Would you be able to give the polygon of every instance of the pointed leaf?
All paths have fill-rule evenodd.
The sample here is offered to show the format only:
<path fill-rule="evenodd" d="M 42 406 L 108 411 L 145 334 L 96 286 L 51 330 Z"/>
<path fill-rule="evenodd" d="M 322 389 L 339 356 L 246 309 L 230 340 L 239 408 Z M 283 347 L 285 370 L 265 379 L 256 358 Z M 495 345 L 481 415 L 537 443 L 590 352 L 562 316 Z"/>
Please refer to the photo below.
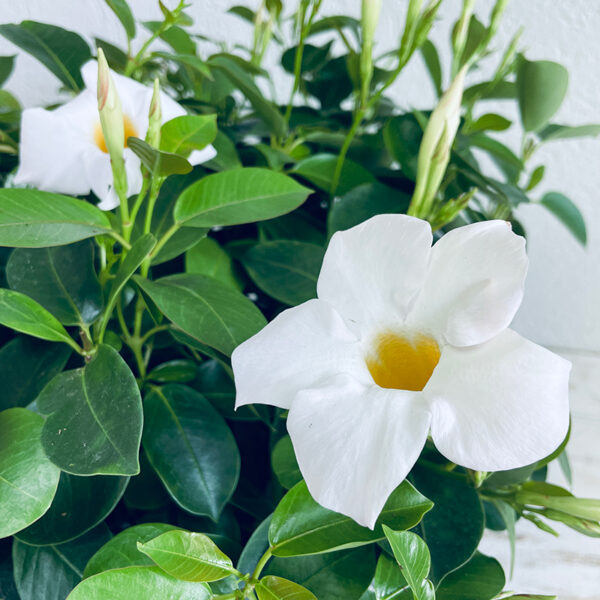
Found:
<path fill-rule="evenodd" d="M 134 17 L 128 4 L 127 5 L 127 0 L 105 0 L 107 4 L 115 14 L 123 26 L 129 39 L 133 39 L 136 34 L 136 26 Z"/>
<path fill-rule="evenodd" d="M 586 245 L 587 241 L 587 236 L 586 225 L 583 217 L 577 206 L 566 196 L 557 192 L 549 192 L 541 199 L 541 204 L 554 214 L 582 245 Z"/>
<path fill-rule="evenodd" d="M 15 58 L 15 54 L 11 56 L 4 56 L 0 57 L 0 88 L 10 76 L 13 70 Z"/>
<path fill-rule="evenodd" d="M 163 177 L 175 174 L 186 174 L 192 171 L 192 165 L 182 156 L 173 153 L 160 151 L 153 147 L 143 140 L 136 137 L 129 137 L 127 140 L 127 145 L 140 159 L 144 165 L 154 176 Z"/>
<path fill-rule="evenodd" d="M 394 600 L 406 597 L 406 600 L 412 600 L 412 593 L 408 588 L 408 584 L 398 563 L 390 558 L 384 552 L 379 557 L 373 582 L 373 587 L 375 594 L 375 600 Z"/>
<path fill-rule="evenodd" d="M 232 260 L 228 254 L 214 239 L 206 237 L 185 253 L 185 267 L 186 273 L 205 275 L 218 280 L 232 288 L 240 290 L 241 286 L 234 273 Z"/>
<path fill-rule="evenodd" d="M 600 124 L 592 124 L 576 126 L 571 126 L 555 124 L 549 124 L 537 133 L 542 141 L 546 142 L 555 140 L 576 138 L 583 137 L 595 137 L 600 135 Z"/>
<path fill-rule="evenodd" d="M 213 142 L 217 133 L 216 114 L 211 115 L 185 115 L 177 117 L 168 121 L 162 125 L 161 130 L 160 146 L 162 151 L 188 156 L 193 150 L 200 150 Z"/>
<path fill-rule="evenodd" d="M 437 590 L 437 600 L 490 600 L 496 597 L 498 593 L 502 591 L 505 583 L 505 577 L 503 569 L 497 560 L 477 552 L 467 563 L 455 571 L 447 575 L 442 581 Z"/>
<path fill-rule="evenodd" d="M 261 579 L 255 588 L 259 600 L 317 600 L 316 596 L 311 592 L 302 586 L 298 584 L 283 578 L 275 576 L 268 576 Z"/>

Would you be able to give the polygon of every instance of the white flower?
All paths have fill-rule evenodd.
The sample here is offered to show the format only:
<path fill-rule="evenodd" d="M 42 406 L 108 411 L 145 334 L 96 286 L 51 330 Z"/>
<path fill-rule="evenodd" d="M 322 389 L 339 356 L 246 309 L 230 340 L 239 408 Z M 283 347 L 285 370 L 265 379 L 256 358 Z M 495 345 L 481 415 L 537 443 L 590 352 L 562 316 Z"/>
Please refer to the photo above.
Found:
<path fill-rule="evenodd" d="M 318 298 L 282 312 L 267 327 L 233 351 L 232 361 L 237 390 L 236 407 L 251 403 L 267 403 L 289 410 L 288 427 L 301 471 L 314 498 L 325 507 L 350 516 L 359 523 L 372 528 L 388 496 L 408 474 L 419 455 L 429 434 L 446 459 L 478 471 L 498 471 L 527 465 L 550 454 L 564 438 L 569 425 L 568 378 L 571 363 L 507 329 L 521 301 L 528 262 L 524 242 L 504 221 L 483 222 L 458 228 L 443 236 L 432 248 L 432 233 L 428 222 L 403 215 L 380 215 L 331 238 L 318 281 Z"/>
<path fill-rule="evenodd" d="M 97 91 L 97 61 L 90 61 L 82 67 L 82 76 L 86 87 L 77 97 L 52 111 L 39 108 L 26 109 L 22 114 L 20 156 L 20 163 L 15 178 L 15 185 L 29 185 L 45 191 L 75 195 L 85 195 L 93 191 L 100 201 L 98 206 L 104 210 L 111 210 L 120 204 L 114 191 L 110 160 L 102 132 L 98 110 Z M 111 72 L 123 108 L 125 137 L 134 136 L 144 139 L 148 126 L 148 115 L 153 89 L 121 75 Z M 128 196 L 140 192 L 142 180 L 139 159 L 129 148 L 125 148 L 124 157 L 128 183 Z M 176 117 L 187 114 L 185 110 L 165 93 L 161 93 L 163 123 Z M 199 164 L 213 158 L 216 154 L 214 148 L 210 145 L 202 150 L 193 152 L 188 159 L 192 164 Z"/>

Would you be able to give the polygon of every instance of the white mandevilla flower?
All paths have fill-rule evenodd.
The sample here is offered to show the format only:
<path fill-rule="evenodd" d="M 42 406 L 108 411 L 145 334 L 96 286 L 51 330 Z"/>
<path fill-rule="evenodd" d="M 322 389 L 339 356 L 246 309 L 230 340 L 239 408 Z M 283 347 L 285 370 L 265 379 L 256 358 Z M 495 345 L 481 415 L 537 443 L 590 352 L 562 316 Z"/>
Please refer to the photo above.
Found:
<path fill-rule="evenodd" d="M 380 215 L 331 238 L 318 281 L 318 298 L 282 312 L 263 330 L 237 348 L 232 357 L 237 393 L 236 407 L 251 403 L 266 403 L 290 410 L 287 424 L 302 474 L 314 499 L 327 508 L 350 516 L 359 523 L 372 528 L 389 494 L 401 483 L 417 460 L 429 433 L 439 451 L 452 462 L 479 471 L 507 470 L 529 464 L 550 454 L 565 437 L 569 423 L 568 390 L 569 362 L 507 329 L 521 302 L 528 263 L 524 239 L 513 233 L 505 221 L 490 221 L 465 226 L 447 233 L 432 247 L 432 231 L 427 222 L 404 215 Z"/>
<path fill-rule="evenodd" d="M 90 61 L 83 66 L 81 73 L 86 87 L 77 97 L 52 111 L 39 108 L 26 109 L 23 113 L 21 127 L 20 162 L 15 178 L 15 185 L 29 185 L 45 191 L 75 195 L 86 195 L 91 191 L 100 199 L 99 208 L 109 211 L 119 205 L 119 201 L 114 191 L 110 159 L 102 131 L 98 109 L 97 90 L 97 76 L 98 70 L 96 61 Z M 110 72 L 122 104 L 125 140 L 131 136 L 144 138 L 148 128 L 148 116 L 153 90 L 127 77 Z M 128 196 L 140 192 L 142 181 L 139 158 L 128 148 L 124 148 L 124 158 L 128 184 Z M 187 112 L 165 93 L 161 93 L 162 123 L 183 115 Z M 193 151 L 188 160 L 193 164 L 199 164 L 213 158 L 217 152 L 210 145 L 201 150 Z"/>

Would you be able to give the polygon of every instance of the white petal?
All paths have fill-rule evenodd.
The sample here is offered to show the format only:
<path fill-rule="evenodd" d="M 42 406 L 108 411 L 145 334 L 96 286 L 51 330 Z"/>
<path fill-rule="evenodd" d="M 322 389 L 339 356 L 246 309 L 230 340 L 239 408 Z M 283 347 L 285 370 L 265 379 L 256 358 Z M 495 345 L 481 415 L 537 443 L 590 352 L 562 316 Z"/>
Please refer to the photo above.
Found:
<path fill-rule="evenodd" d="M 237 391 L 236 406 L 254 403 L 270 404 L 283 408 L 289 408 L 298 391 L 317 385 L 321 381 L 339 373 L 354 373 L 368 381 L 370 376 L 364 362 L 355 336 L 348 330 L 340 316 L 327 304 L 318 300 L 312 300 L 282 312 L 260 332 L 236 348 L 231 357 Z"/>
<path fill-rule="evenodd" d="M 188 158 L 188 162 L 193 165 L 201 164 L 210 160 L 214 158 L 217 154 L 216 150 L 211 144 L 200 150 L 193 150 Z"/>
<path fill-rule="evenodd" d="M 93 147 L 85 152 L 82 156 L 84 170 L 92 191 L 99 200 L 98 207 L 102 210 L 111 210 L 119 205 L 119 200 L 113 188 L 113 178 L 109 155 L 103 152 L 98 147 Z"/>
<path fill-rule="evenodd" d="M 505 470 L 525 466 L 545 457 L 555 450 L 564 439 L 569 425 L 568 380 L 571 366 L 569 362 L 547 350 L 523 338 L 511 330 L 506 330 L 491 340 L 479 346 L 464 348 L 445 347 L 438 365 L 423 392 L 431 401 L 432 419 L 432 437 L 439 451 L 448 459 L 467 468 L 483 471 Z"/>
<path fill-rule="evenodd" d="M 292 404 L 287 423 L 301 471 L 309 489 L 316 501 L 327 508 L 349 516 L 362 525 L 372 528 L 390 494 L 404 479 L 416 461 L 425 443 L 431 417 L 420 393 L 380 388 L 374 385 L 366 386 L 347 376 L 339 376 L 323 387 L 300 392 Z"/>
<path fill-rule="evenodd" d="M 323 263 L 318 282 L 318 297 L 334 306 L 352 327 L 364 332 L 371 332 L 378 327 L 383 327 L 402 322 L 415 295 L 421 287 L 430 253 L 432 237 L 431 228 L 427 222 L 404 215 L 389 214 L 376 216 L 346 231 L 335 233 L 331 239 Z"/>
<path fill-rule="evenodd" d="M 92 143 L 86 144 L 86 141 L 63 114 L 59 114 L 39 108 L 23 110 L 21 127 L 20 164 L 14 180 L 17 185 L 29 185 L 45 191 L 76 195 L 89 194 L 90 186 L 83 170 L 81 155 Z"/>
<path fill-rule="evenodd" d="M 455 346 L 469 346 L 485 342 L 509 326 L 521 302 L 528 264 L 524 238 L 513 233 L 509 225 L 503 221 L 489 221 L 458 228 L 447 233 L 434 245 L 424 286 L 414 305 L 414 309 L 409 318 L 410 327 L 419 330 L 426 330 Z"/>

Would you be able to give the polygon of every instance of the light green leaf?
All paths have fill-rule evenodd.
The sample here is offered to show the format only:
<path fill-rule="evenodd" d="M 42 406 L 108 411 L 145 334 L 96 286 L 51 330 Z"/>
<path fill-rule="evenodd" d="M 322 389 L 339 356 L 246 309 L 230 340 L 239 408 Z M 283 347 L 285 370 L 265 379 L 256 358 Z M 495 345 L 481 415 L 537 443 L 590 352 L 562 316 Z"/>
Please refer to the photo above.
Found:
<path fill-rule="evenodd" d="M 373 530 L 361 526 L 348 517 L 324 508 L 313 500 L 304 482 L 299 483 L 286 494 L 274 512 L 269 531 L 269 539 L 275 556 L 294 556 L 321 553 L 368 544 L 385 538 L 381 525 L 386 524 L 398 530 L 412 528 L 421 520 L 424 514 L 432 508 L 433 504 L 416 490 L 408 481 L 404 481 L 389 497 Z"/>
<path fill-rule="evenodd" d="M 37 398 L 37 406 L 40 412 L 47 415 L 42 435 L 42 443 L 49 458 L 64 471 L 74 474 L 85 475 L 103 474 L 108 475 L 133 475 L 139 472 L 138 453 L 142 430 L 142 409 L 139 389 L 130 368 L 114 349 L 105 345 L 100 345 L 92 359 L 82 368 L 64 372 L 53 379 Z"/>
<path fill-rule="evenodd" d="M 555 124 L 549 124 L 537 133 L 542 141 L 546 142 L 555 140 L 576 138 L 583 137 L 595 137 L 600 135 L 600 124 L 592 124 L 576 126 L 571 126 Z"/>
<path fill-rule="evenodd" d="M 290 435 L 285 435 L 276 443 L 272 451 L 271 458 L 271 462 L 273 470 L 280 484 L 286 489 L 290 489 L 302 480 L 302 476 L 297 461 L 291 440 Z"/>
<path fill-rule="evenodd" d="M 154 388 L 144 399 L 145 422 L 143 438 L 143 444 L 147 457 L 175 501 L 186 510 L 194 514 L 208 516 L 216 521 L 223 508 L 231 497 L 238 481 L 240 466 L 239 452 L 233 435 L 224 420 L 203 396 L 189 387 L 171 384 L 161 388 Z"/>
<path fill-rule="evenodd" d="M 255 589 L 259 600 L 317 600 L 314 594 L 302 586 L 291 581 L 275 576 L 266 576 L 260 580 Z"/>
<path fill-rule="evenodd" d="M 469 133 L 492 130 L 490 131 L 503 131 L 507 129 L 511 126 L 512 122 L 508 119 L 500 115 L 492 113 L 488 113 L 481 116 L 469 126 Z"/>
<path fill-rule="evenodd" d="M 496 559 L 484 555 L 477 552 L 467 563 L 455 571 L 447 575 L 442 581 L 437 590 L 437 600 L 490 600 L 503 590 L 505 582 L 505 577 L 502 567 Z"/>
<path fill-rule="evenodd" d="M 126 0 L 105 0 L 107 4 L 115 14 L 123 26 L 129 39 L 133 39 L 136 34 L 136 26 L 134 17 Z"/>
<path fill-rule="evenodd" d="M 259 331 L 267 323 L 258 309 L 247 297 L 216 280 L 202 275 L 178 274 L 152 281 L 136 276 L 135 280 L 145 293 L 149 295 L 166 317 L 187 334 L 201 342 L 216 349 L 229 356 L 235 347 Z"/>
<path fill-rule="evenodd" d="M 23 529 L 41 517 L 49 508 L 57 489 L 60 473 L 59 469 L 48 460 L 44 453 L 40 439 L 43 422 L 42 417 L 24 408 L 11 408 L 0 413 L 0 538 L 7 537 Z"/>
<path fill-rule="evenodd" d="M 520 64 L 517 74 L 517 84 L 519 104 L 522 121 L 525 131 L 536 131 L 548 123 L 548 122 L 560 107 L 566 94 L 568 85 L 568 72 L 562 65 L 549 61 L 530 61 L 523 59 Z"/>
<path fill-rule="evenodd" d="M 208 227 L 240 224 L 270 219 L 290 212 L 302 204 L 310 193 L 309 189 L 299 184 L 288 176 L 265 169 L 255 168 L 243 168 L 230 170 L 210 175 L 193 184 L 182 193 L 175 204 L 174 213 L 175 222 L 193 227 Z"/>
<path fill-rule="evenodd" d="M 209 582 L 218 580 L 228 576 L 234 571 L 232 562 L 217 546 L 210 538 L 203 534 L 177 530 L 166 532 L 155 538 L 144 543 L 137 542 L 139 551 L 147 555 L 162 569 L 170 575 L 178 579 L 186 581 Z"/>
<path fill-rule="evenodd" d="M 217 133 L 216 114 L 210 115 L 185 115 L 177 117 L 168 121 L 162 125 L 161 130 L 160 146 L 162 151 L 188 156 L 193 150 L 201 150 L 214 141 Z"/>
<path fill-rule="evenodd" d="M 146 168 L 155 176 L 160 177 L 164 177 L 175 174 L 187 174 L 192 170 L 192 166 L 182 155 L 161 151 L 153 147 L 143 140 L 136 137 L 129 137 L 127 140 L 127 145 L 140 159 Z"/>
<path fill-rule="evenodd" d="M 84 580 L 72 591 L 67 600 L 131 600 L 167 599 L 172 600 L 209 600 L 212 596 L 207 584 L 179 581 L 166 574 L 157 567 L 127 567 L 127 568 L 111 570 L 95 575 Z"/>
<path fill-rule="evenodd" d="M 84 39 L 74 32 L 49 24 L 27 20 L 17 24 L 6 24 L 0 25 L 0 34 L 19 47 L 33 56 L 43 64 L 69 88 L 75 91 L 82 89 L 84 85 L 80 72 L 82 66 L 92 58 L 90 49 Z"/>
<path fill-rule="evenodd" d="M 105 213 L 85 201 L 61 195 L 30 189 L 0 189 L 0 246 L 24 247 L 35 248 L 64 245 L 100 234 L 107 234 L 111 229 L 110 223 Z"/>
<path fill-rule="evenodd" d="M 581 213 L 577 207 L 569 198 L 562 194 L 557 192 L 547 192 L 541 200 L 541 204 L 557 217 L 567 228 L 580 243 L 585 246 L 587 242 L 587 234 L 585 221 Z"/>
<path fill-rule="evenodd" d="M 232 288 L 239 290 L 241 289 L 241 285 L 234 272 L 232 260 L 228 254 L 214 239 L 206 237 L 185 253 L 185 269 L 186 273 L 204 275 L 216 279 Z"/>

